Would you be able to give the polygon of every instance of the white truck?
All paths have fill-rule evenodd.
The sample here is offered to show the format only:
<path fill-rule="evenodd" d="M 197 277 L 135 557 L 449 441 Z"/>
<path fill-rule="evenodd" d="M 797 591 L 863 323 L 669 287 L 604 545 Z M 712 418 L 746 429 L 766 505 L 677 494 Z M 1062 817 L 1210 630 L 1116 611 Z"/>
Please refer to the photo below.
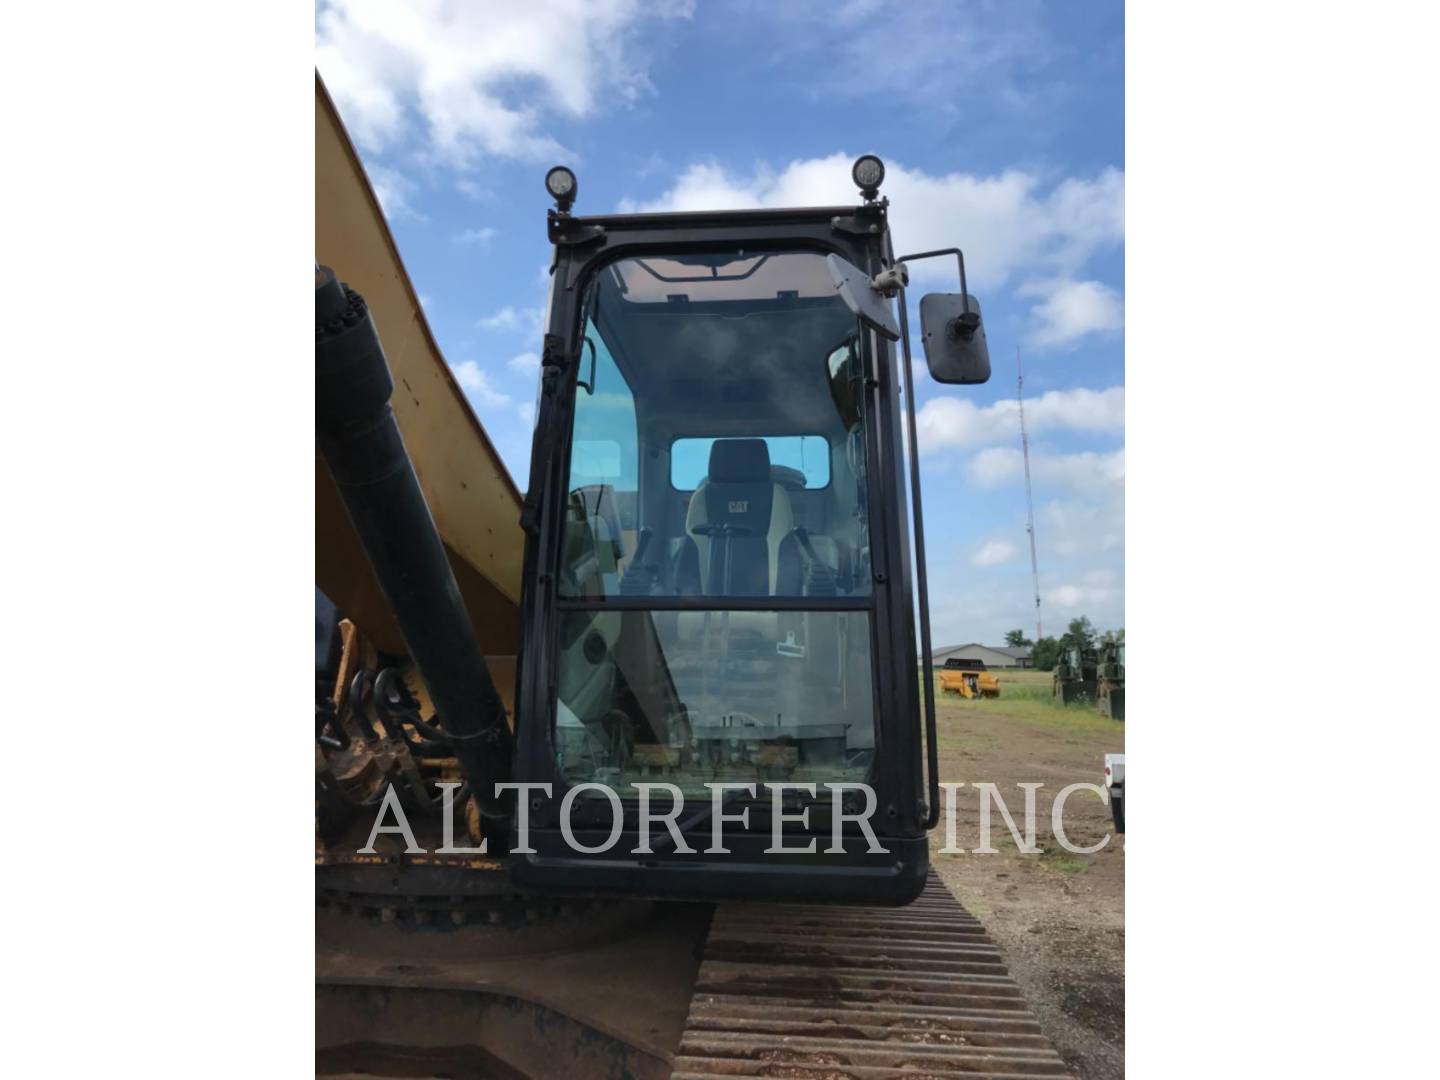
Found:
<path fill-rule="evenodd" d="M 1112 816 L 1117 833 L 1124 834 L 1124 779 L 1125 757 L 1123 753 L 1106 753 L 1104 757 L 1104 768 L 1105 784 L 1109 793 Z"/>

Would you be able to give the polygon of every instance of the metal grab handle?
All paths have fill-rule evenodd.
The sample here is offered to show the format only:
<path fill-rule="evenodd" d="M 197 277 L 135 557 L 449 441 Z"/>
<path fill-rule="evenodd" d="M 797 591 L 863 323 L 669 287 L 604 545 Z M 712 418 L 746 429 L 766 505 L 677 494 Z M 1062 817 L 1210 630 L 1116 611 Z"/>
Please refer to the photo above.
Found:
<path fill-rule="evenodd" d="M 577 378 L 576 387 L 585 389 L 590 396 L 594 395 L 597 355 L 595 343 L 588 335 L 583 338 L 583 345 L 589 347 L 590 353 L 590 368 L 588 381 L 582 381 Z"/>
<path fill-rule="evenodd" d="M 902 351 L 904 360 L 904 376 L 908 434 L 909 465 L 916 550 L 916 572 L 919 600 L 926 733 L 929 805 L 926 826 L 927 831 L 936 827 L 940 816 L 938 741 L 933 682 L 933 661 L 929 612 L 922 501 L 918 457 L 913 369 L 910 347 L 906 295 L 903 286 L 898 293 Z"/>

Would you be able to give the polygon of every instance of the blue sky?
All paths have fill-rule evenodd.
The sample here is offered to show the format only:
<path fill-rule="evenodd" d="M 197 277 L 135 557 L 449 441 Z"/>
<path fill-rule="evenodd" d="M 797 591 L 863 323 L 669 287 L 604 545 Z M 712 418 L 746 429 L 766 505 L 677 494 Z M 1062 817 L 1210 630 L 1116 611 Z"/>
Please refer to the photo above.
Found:
<path fill-rule="evenodd" d="M 972 290 L 983 302 L 995 374 L 985 387 L 943 387 L 921 378 L 917 398 L 935 641 L 998 641 L 1009 627 L 1035 630 L 1014 395 L 1016 348 L 1025 364 L 1045 632 L 1082 613 L 1103 628 L 1123 625 L 1124 514 L 1123 5 L 1118 2 L 1059 3 L 807 2 L 654 3 L 606 0 L 479 4 L 326 1 L 319 6 L 317 63 L 376 187 L 437 339 L 489 434 L 522 487 L 526 476 L 547 260 L 543 174 L 551 163 L 569 163 L 579 176 L 578 213 L 847 202 L 856 199 L 848 164 L 863 151 L 883 157 L 898 251 L 956 245 L 965 248 Z M 952 262 L 912 265 L 912 305 L 924 291 L 957 291 Z"/>

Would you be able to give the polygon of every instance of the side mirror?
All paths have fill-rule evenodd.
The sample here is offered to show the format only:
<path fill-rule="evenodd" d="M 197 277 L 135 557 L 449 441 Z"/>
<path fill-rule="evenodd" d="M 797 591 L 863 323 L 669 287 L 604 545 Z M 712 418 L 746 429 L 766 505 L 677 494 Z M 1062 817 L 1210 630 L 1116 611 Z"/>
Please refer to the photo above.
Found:
<path fill-rule="evenodd" d="M 991 373 L 987 342 L 977 299 L 957 294 L 927 294 L 921 299 L 920 310 L 923 344 L 930 373 L 937 382 L 948 384 L 978 384 L 987 382 Z"/>
<path fill-rule="evenodd" d="M 832 253 L 825 258 L 837 292 L 850 310 L 866 325 L 892 341 L 899 340 L 900 330 L 889 299 L 872 284 L 871 278 L 850 262 Z M 905 285 L 902 279 L 898 284 Z"/>

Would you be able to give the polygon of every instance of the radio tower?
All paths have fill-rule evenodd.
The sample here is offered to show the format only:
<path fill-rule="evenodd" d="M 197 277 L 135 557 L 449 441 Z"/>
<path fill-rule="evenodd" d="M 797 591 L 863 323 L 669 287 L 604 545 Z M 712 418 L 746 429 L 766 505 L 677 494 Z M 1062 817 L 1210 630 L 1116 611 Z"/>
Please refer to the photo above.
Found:
<path fill-rule="evenodd" d="M 1017 397 L 1024 462 L 1025 484 L 1027 507 L 1027 531 L 1029 542 L 1035 605 L 1036 623 L 1036 643 L 1042 638 L 1041 612 L 1041 603 L 1038 582 L 1038 570 L 1033 509 L 1033 500 L 1029 459 L 1028 436 L 1025 424 L 1023 401 L 1023 372 L 1021 368 L 1020 352 L 1017 345 L 1016 355 L 1017 363 Z"/>

